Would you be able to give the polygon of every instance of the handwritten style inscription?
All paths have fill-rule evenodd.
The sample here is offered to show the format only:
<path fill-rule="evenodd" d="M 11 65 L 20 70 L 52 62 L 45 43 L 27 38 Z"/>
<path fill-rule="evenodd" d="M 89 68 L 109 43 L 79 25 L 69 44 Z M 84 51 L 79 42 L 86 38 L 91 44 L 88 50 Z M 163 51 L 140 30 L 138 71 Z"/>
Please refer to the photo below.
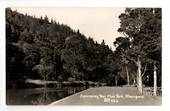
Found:
<path fill-rule="evenodd" d="M 84 94 L 80 94 L 80 98 L 83 99 L 83 98 L 86 99 L 103 99 L 103 102 L 110 103 L 117 103 L 121 100 L 119 99 L 124 99 L 122 100 L 127 99 L 137 99 L 135 100 L 140 99 L 144 99 L 144 96 L 140 95 L 131 95 L 127 94 L 123 95 L 119 94 L 112 95 L 110 94 L 106 95 L 100 94 L 96 95 Z"/>

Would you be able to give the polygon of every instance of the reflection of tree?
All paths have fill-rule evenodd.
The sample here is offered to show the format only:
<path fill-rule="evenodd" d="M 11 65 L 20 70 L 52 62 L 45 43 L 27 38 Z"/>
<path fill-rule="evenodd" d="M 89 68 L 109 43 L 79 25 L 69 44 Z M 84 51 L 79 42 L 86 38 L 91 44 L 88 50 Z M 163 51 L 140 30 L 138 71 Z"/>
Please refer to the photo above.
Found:
<path fill-rule="evenodd" d="M 87 89 L 87 87 L 66 87 L 68 88 L 63 88 L 53 89 L 53 88 L 51 89 L 47 88 L 45 92 L 45 89 L 44 89 L 40 91 L 44 91 L 40 93 L 35 95 L 31 95 L 31 98 L 35 100 L 32 100 L 30 104 L 37 105 L 46 105 L 52 103 L 54 101 L 56 101 L 63 98 L 76 93 L 81 91 L 85 89 Z M 29 96 L 27 100 L 30 98 Z"/>
<path fill-rule="evenodd" d="M 60 89 L 62 90 L 59 89 L 55 91 L 50 91 L 50 89 L 46 89 L 44 88 L 43 92 L 41 94 L 37 95 L 37 98 L 36 99 L 31 101 L 31 104 L 36 105 L 45 105 L 49 104 L 54 101 L 58 100 L 69 95 L 67 91 L 65 90 L 67 89 Z"/>
<path fill-rule="evenodd" d="M 76 90 L 75 87 L 71 88 L 73 87 L 69 87 L 68 90 L 68 94 L 70 94 L 70 95 L 75 93 Z"/>
<path fill-rule="evenodd" d="M 32 101 L 31 103 L 34 105 L 44 105 L 48 104 L 51 100 L 49 97 L 48 93 L 46 93 L 45 91 L 37 97 L 37 99 Z"/>

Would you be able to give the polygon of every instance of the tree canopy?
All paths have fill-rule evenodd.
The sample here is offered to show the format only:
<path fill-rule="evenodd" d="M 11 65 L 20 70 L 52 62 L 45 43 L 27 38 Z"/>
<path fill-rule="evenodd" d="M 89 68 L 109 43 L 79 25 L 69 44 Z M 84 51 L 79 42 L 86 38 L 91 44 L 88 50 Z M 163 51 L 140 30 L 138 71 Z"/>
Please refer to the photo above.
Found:
<path fill-rule="evenodd" d="M 19 82 L 25 80 L 25 78 L 57 81 L 61 82 L 70 80 L 71 78 L 76 81 L 88 81 L 101 82 L 111 84 L 113 78 L 109 78 L 114 76 L 117 65 L 112 59 L 113 55 L 113 51 L 105 44 L 104 39 L 101 44 L 95 41 L 91 37 L 87 38 L 85 35 L 81 34 L 79 30 L 75 31 L 68 26 L 64 24 L 59 24 L 54 20 L 50 20 L 47 16 L 39 18 L 34 17 L 26 14 L 25 15 L 17 12 L 18 11 L 13 11 L 9 8 L 6 9 L 6 50 L 7 56 L 6 60 L 7 64 L 7 82 L 15 81 Z M 20 83 L 17 83 L 19 88 Z"/>
<path fill-rule="evenodd" d="M 122 32 L 123 37 L 118 37 L 114 43 L 116 47 L 116 51 L 120 52 L 122 63 L 124 63 L 133 62 L 136 67 L 137 65 L 137 85 L 140 90 L 142 89 L 142 77 L 145 73 L 147 69 L 149 74 L 149 70 L 155 71 L 154 70 L 153 64 L 157 63 L 156 64 L 158 68 L 159 76 L 160 79 L 161 71 L 161 44 L 162 40 L 161 25 L 161 19 L 162 21 L 161 14 L 161 9 L 159 8 L 126 8 L 125 12 L 123 13 L 119 16 L 120 22 L 120 27 L 118 30 L 121 34 Z M 144 76 L 148 76 L 150 75 L 146 75 Z"/>

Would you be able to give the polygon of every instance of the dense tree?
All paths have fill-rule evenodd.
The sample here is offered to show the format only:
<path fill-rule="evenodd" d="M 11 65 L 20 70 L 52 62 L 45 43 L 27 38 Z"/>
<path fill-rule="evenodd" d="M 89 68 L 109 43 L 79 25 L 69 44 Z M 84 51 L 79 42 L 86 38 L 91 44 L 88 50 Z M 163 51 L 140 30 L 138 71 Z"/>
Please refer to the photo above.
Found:
<path fill-rule="evenodd" d="M 14 77 L 14 73 L 18 73 L 15 76 L 14 81 L 22 80 L 24 83 L 24 79 L 28 78 L 31 79 L 41 79 L 45 81 L 56 81 L 61 82 L 71 80 L 73 77 L 73 80 L 86 81 L 102 82 L 110 84 L 112 80 L 117 73 L 117 67 L 116 62 L 113 61 L 113 53 L 111 49 L 106 45 L 104 41 L 100 44 L 95 41 L 91 38 L 87 38 L 77 30 L 78 31 L 73 30 L 67 25 L 57 23 L 55 20 L 51 20 L 51 22 L 48 21 L 50 20 L 46 15 L 45 17 L 37 18 L 27 15 L 21 14 L 16 11 L 12 11 L 9 7 L 6 10 L 6 33 L 7 67 L 7 84 L 11 81 L 11 77 Z"/>
<path fill-rule="evenodd" d="M 119 58 L 119 64 L 122 64 L 120 65 L 124 67 L 121 68 L 123 73 L 123 69 L 125 68 L 126 72 L 125 70 L 127 77 L 126 75 L 127 80 L 127 84 L 130 85 L 129 74 L 128 67 L 128 63 L 131 62 L 127 60 L 126 57 L 123 56 L 123 53 L 130 48 L 130 42 L 128 38 L 120 37 L 118 37 L 118 39 L 117 37 L 114 43 L 114 44 L 116 47 L 117 54 L 118 54 L 121 56 L 117 58 Z"/>
<path fill-rule="evenodd" d="M 140 93 L 142 93 L 142 75 L 143 77 L 142 71 L 142 67 L 144 74 L 146 70 L 148 65 L 149 64 L 153 63 L 155 68 L 153 68 L 154 72 L 154 75 L 156 75 L 156 66 L 155 64 L 161 64 L 161 9 L 157 8 L 127 8 L 124 13 L 123 13 L 119 16 L 121 25 L 118 31 L 124 35 L 124 38 L 121 37 L 116 40 L 115 43 L 117 46 L 117 50 L 122 49 L 124 49 L 124 45 L 121 44 L 125 44 L 127 47 L 126 42 L 122 41 L 121 40 L 121 39 L 126 40 L 127 37 L 128 41 L 128 45 L 129 45 L 126 50 L 121 51 L 121 56 L 124 56 L 122 57 L 127 59 L 125 60 L 133 61 L 134 63 L 137 67 L 137 86 Z M 154 86 L 158 86 L 154 82 Z M 161 67 L 159 67 L 159 70 L 161 70 Z M 120 43 L 118 42 L 121 41 Z"/>

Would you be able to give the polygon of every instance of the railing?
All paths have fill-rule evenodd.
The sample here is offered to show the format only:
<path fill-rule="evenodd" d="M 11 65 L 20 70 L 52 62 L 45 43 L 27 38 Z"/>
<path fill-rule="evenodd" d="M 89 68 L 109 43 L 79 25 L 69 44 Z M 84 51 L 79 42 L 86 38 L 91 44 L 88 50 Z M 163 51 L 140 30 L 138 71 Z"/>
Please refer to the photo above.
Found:
<path fill-rule="evenodd" d="M 147 88 L 143 88 L 143 93 L 144 95 L 153 96 L 153 91 L 154 93 L 153 89 L 155 88 L 151 87 L 145 87 Z M 161 87 L 157 87 L 157 96 L 162 96 L 162 88 Z"/>

